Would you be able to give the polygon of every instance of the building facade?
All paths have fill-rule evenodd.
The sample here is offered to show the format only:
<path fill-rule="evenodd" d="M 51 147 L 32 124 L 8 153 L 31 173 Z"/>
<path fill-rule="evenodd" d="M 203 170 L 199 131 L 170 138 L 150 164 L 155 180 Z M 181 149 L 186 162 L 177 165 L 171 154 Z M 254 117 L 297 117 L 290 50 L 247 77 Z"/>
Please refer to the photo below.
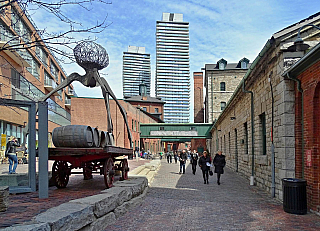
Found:
<path fill-rule="evenodd" d="M 296 149 L 297 145 L 295 136 L 296 132 L 295 127 L 296 111 L 299 106 L 296 100 L 295 82 L 284 74 L 287 69 L 304 55 L 305 51 L 298 51 L 289 49 L 297 37 L 298 30 L 306 24 L 320 24 L 320 14 L 315 14 L 274 34 L 267 42 L 256 58 L 233 94 L 225 108 L 212 127 L 212 136 L 211 149 L 213 153 L 220 148 L 226 155 L 228 167 L 240 173 L 250 179 L 250 184 L 254 184 L 267 191 L 273 196 L 281 200 L 283 199 L 282 178 L 290 178 L 301 177 L 299 166 L 301 166 L 301 150 Z M 302 40 L 312 47 L 319 42 L 318 31 L 311 27 L 306 27 L 301 34 Z M 314 190 L 316 179 L 310 176 L 308 183 L 308 190 Z M 312 149 L 316 143 L 310 139 L 308 148 Z M 312 85 L 310 89 L 315 88 L 316 81 L 311 81 Z M 309 114 L 305 121 L 312 122 Z M 309 88 L 308 83 L 303 87 Z M 316 94 L 311 90 L 310 94 Z M 318 164 L 315 158 L 314 164 Z M 309 174 L 313 174 L 311 168 Z M 311 106 L 307 104 L 306 109 Z M 314 96 L 310 95 L 309 100 Z"/>
<path fill-rule="evenodd" d="M 0 15 L 0 47 L 0 97 L 2 98 L 19 100 L 36 101 L 47 94 L 66 78 L 66 74 L 60 64 L 41 40 L 35 25 L 28 16 L 24 13 L 15 1 Z M 56 127 L 71 124 L 71 116 L 70 112 L 71 106 L 71 101 L 70 97 L 74 94 L 73 86 L 71 85 L 53 95 L 47 100 L 48 104 L 48 115 L 49 119 L 48 126 L 50 133 Z M 16 136 L 22 144 L 23 138 L 22 131 L 28 120 L 28 113 L 25 109 L 0 106 L 0 120 L 1 150 L 5 150 L 6 141 L 9 136 Z M 18 48 L 25 47 L 22 49 L 7 49 L 5 48 L 14 45 Z M 29 46 L 24 45 L 29 43 Z"/>
<path fill-rule="evenodd" d="M 190 97 L 190 84 L 189 61 L 189 22 L 183 22 L 183 14 L 163 13 L 161 21 L 157 21 L 156 26 L 156 83 L 155 88 L 156 92 L 156 96 L 166 102 L 164 106 L 164 121 L 167 123 L 189 123 Z"/>
<path fill-rule="evenodd" d="M 194 85 L 194 123 L 204 123 L 204 112 L 203 89 L 203 72 L 195 72 L 193 73 Z"/>
<path fill-rule="evenodd" d="M 206 89 L 205 100 L 205 122 L 210 123 L 214 122 L 219 116 L 224 109 L 227 103 L 241 81 L 250 66 L 249 59 L 243 58 L 237 63 L 228 63 L 225 59 L 221 59 L 215 64 L 205 64 L 205 67 L 203 69 L 205 73 L 205 81 L 204 85 Z"/>
<path fill-rule="evenodd" d="M 147 90 L 146 94 L 150 96 L 151 76 L 150 54 L 145 53 L 145 47 L 128 46 L 128 51 L 123 53 L 123 97 L 127 97 L 139 95 L 139 84 L 143 82 L 147 85 Z"/>
<path fill-rule="evenodd" d="M 301 83 L 300 88 L 297 82 L 295 85 L 295 121 L 294 125 L 295 133 L 295 177 L 305 179 L 307 182 L 307 193 L 308 207 L 312 210 L 319 213 L 320 211 L 320 167 L 320 121 L 319 117 L 320 111 L 320 43 L 319 43 L 288 70 L 282 75 Z"/>

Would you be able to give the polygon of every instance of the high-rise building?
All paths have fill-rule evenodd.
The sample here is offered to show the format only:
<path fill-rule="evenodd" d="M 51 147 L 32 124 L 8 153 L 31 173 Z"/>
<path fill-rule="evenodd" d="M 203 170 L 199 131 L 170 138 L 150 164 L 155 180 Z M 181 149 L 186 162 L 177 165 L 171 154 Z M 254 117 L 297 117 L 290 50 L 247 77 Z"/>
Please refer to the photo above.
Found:
<path fill-rule="evenodd" d="M 128 46 L 128 51 L 123 53 L 123 97 L 129 97 L 139 95 L 139 86 L 143 81 L 147 87 L 147 95 L 150 95 L 151 74 L 150 59 L 150 54 L 145 54 L 145 47 Z"/>
<path fill-rule="evenodd" d="M 157 21 L 156 26 L 156 84 L 155 88 L 157 96 L 167 103 L 164 106 L 164 121 L 167 123 L 189 123 L 190 93 L 189 52 L 189 22 L 183 22 L 183 15 L 175 13 L 162 13 L 162 21 Z"/>

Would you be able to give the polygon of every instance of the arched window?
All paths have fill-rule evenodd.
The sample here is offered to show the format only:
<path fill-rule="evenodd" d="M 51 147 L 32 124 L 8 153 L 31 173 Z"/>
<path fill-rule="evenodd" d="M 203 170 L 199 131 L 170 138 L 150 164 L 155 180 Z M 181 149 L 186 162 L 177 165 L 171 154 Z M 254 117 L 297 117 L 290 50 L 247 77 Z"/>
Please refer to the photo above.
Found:
<path fill-rule="evenodd" d="M 226 89 L 225 82 L 220 82 L 220 91 L 225 91 Z"/>
<path fill-rule="evenodd" d="M 223 111 L 224 110 L 226 106 L 226 102 L 221 102 L 221 111 Z"/>

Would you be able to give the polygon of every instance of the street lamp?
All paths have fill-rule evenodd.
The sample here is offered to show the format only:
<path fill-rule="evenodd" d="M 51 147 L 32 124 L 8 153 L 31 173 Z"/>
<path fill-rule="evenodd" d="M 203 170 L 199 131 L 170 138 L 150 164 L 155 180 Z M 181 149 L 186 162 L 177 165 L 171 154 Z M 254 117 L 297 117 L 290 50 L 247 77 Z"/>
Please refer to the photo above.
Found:
<path fill-rule="evenodd" d="M 138 126 L 139 124 L 138 129 L 139 136 L 138 147 L 138 154 L 136 154 L 136 160 L 138 163 L 138 157 L 140 153 L 141 149 L 140 151 L 141 144 L 141 140 L 140 135 L 141 135 L 140 124 L 141 124 L 140 120 L 140 116 L 141 106 L 139 105 L 138 104 L 137 108 L 139 111 L 139 122 Z"/>
<path fill-rule="evenodd" d="M 302 29 L 309 26 L 313 27 L 320 30 L 320 27 L 316 26 L 312 24 L 307 24 L 299 28 L 297 36 L 297 38 L 294 42 L 294 45 L 293 45 L 289 47 L 288 48 L 289 51 L 303 51 L 307 50 L 310 46 L 309 45 L 304 43 L 302 39 L 300 34 Z"/>

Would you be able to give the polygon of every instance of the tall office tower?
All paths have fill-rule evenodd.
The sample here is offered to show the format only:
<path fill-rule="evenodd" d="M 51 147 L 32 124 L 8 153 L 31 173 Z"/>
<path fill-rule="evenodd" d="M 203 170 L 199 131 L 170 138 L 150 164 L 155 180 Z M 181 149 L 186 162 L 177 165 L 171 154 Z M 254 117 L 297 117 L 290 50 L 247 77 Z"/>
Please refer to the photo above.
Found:
<path fill-rule="evenodd" d="M 190 93 L 189 52 L 189 22 L 183 22 L 183 15 L 174 13 L 162 13 L 162 21 L 157 21 L 156 26 L 156 89 L 156 96 L 167 102 L 164 106 L 164 121 L 167 123 L 189 123 Z"/>
<path fill-rule="evenodd" d="M 150 95 L 151 74 L 150 59 L 150 54 L 145 54 L 145 47 L 128 46 L 128 51 L 123 53 L 123 94 L 124 98 L 139 95 L 139 86 L 143 81 L 147 87 L 147 95 Z"/>

